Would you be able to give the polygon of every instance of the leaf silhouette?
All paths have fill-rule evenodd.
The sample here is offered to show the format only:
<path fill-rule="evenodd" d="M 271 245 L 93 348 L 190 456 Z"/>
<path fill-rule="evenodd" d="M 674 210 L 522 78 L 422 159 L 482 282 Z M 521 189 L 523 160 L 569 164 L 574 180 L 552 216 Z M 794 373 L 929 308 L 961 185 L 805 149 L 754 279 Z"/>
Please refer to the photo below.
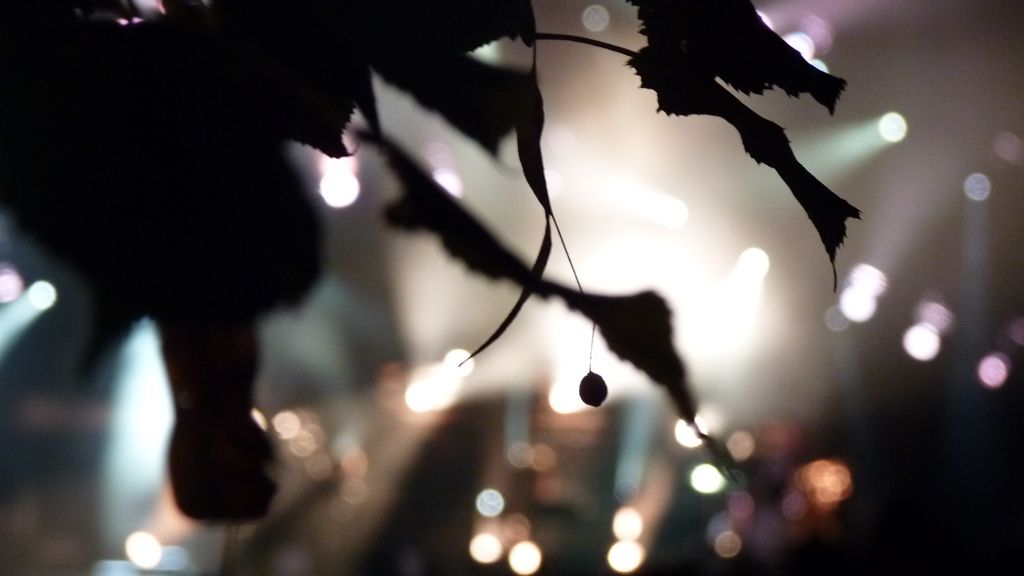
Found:
<path fill-rule="evenodd" d="M 3 19 L 0 37 L 0 63 L 6 72 L 0 80 L 0 122 L 5 126 L 0 151 L 8 165 L 0 175 L 0 192 L 24 229 L 89 279 L 103 317 L 97 337 L 119 334 L 126 324 L 147 314 L 159 320 L 241 320 L 302 295 L 320 272 L 319 223 L 292 170 L 280 152 L 280 143 L 303 118 L 320 129 L 332 123 L 273 76 L 264 74 L 204 31 L 168 21 L 118 27 L 112 23 L 57 19 L 19 27 Z"/>
<path fill-rule="evenodd" d="M 717 116 L 726 120 L 738 130 L 745 149 L 752 158 L 775 169 L 790 189 L 809 217 L 819 234 L 833 267 L 835 288 L 837 280 L 835 265 L 836 251 L 845 239 L 847 218 L 860 218 L 860 211 L 838 196 L 816 178 L 799 163 L 782 128 L 751 110 L 682 52 L 655 48 L 649 45 L 628 61 L 641 77 L 641 86 L 656 91 L 660 111 L 677 115 L 703 114 Z"/>
<path fill-rule="evenodd" d="M 427 230 L 437 234 L 448 251 L 472 269 L 489 277 L 514 281 L 543 297 L 558 296 L 569 306 L 593 320 L 612 351 L 644 372 L 654 381 L 666 388 L 682 417 L 692 422 L 696 410 L 686 386 L 686 375 L 683 365 L 672 344 L 671 312 L 663 299 L 652 291 L 626 296 L 610 296 L 586 294 L 560 284 L 536 278 L 532 272 L 504 247 L 478 222 L 453 200 L 396 145 L 388 140 L 365 134 L 367 140 L 378 144 L 385 152 L 396 173 L 404 184 L 404 195 L 387 209 L 387 218 L 392 223 L 408 230 Z"/>
<path fill-rule="evenodd" d="M 494 154 L 501 139 L 523 121 L 524 106 L 530 106 L 535 95 L 535 82 L 529 74 L 484 64 L 464 54 L 432 50 L 426 47 L 419 51 L 415 59 L 391 57 L 372 59 L 373 68 L 387 81 L 408 92 L 423 106 L 440 114 L 455 127 Z"/>
<path fill-rule="evenodd" d="M 536 50 L 534 50 L 534 59 L 530 74 L 534 94 L 517 123 L 517 137 L 518 151 L 523 171 L 528 183 L 545 212 L 545 230 L 541 248 L 531 270 L 531 275 L 537 280 L 541 279 L 546 268 L 552 245 L 551 240 L 551 223 L 555 221 L 548 193 L 541 151 L 541 136 L 544 121 L 542 96 L 537 85 L 536 68 Z M 499 338 L 516 318 L 527 301 L 533 293 L 531 285 L 524 285 L 521 294 L 509 312 L 493 333 L 468 356 L 467 360 L 476 356 L 485 350 Z"/>
<path fill-rule="evenodd" d="M 737 90 L 749 94 L 761 94 L 767 89 L 779 87 L 793 97 L 806 92 L 833 113 L 840 94 L 846 85 L 845 81 L 820 70 L 809 63 L 799 53 L 767 26 L 749 0 L 720 0 L 713 2 L 666 0 L 628 0 L 639 7 L 638 15 L 643 23 L 642 31 L 648 38 L 650 47 L 660 50 L 672 50 L 681 52 L 707 74 L 720 78 Z"/>

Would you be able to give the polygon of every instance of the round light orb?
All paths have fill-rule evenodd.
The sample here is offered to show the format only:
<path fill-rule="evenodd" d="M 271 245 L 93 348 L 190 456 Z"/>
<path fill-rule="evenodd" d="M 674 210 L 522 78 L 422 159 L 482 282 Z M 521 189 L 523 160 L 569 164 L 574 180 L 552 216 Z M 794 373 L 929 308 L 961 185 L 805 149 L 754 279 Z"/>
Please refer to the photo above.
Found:
<path fill-rule="evenodd" d="M 906 137 L 908 130 L 908 125 L 906 119 L 900 114 L 896 112 L 888 112 L 881 117 L 878 123 L 878 130 L 881 137 L 886 141 L 892 143 L 896 143 L 901 141 Z"/>
<path fill-rule="evenodd" d="M 140 531 L 132 533 L 126 540 L 125 545 L 125 552 L 128 560 L 143 570 L 151 570 L 157 567 L 161 562 L 163 555 L 163 549 L 161 544 L 155 536 L 147 532 Z"/>
<path fill-rule="evenodd" d="M 911 326 L 904 334 L 902 341 L 904 349 L 911 358 L 923 362 L 931 361 L 937 356 L 941 348 L 941 339 L 939 333 L 934 326 L 923 322 Z"/>
<path fill-rule="evenodd" d="M 43 311 L 52 307 L 57 301 L 58 295 L 55 287 L 50 283 L 44 280 L 33 283 L 28 289 L 26 293 L 30 304 L 39 311 Z"/>
<path fill-rule="evenodd" d="M 501 540 L 495 535 L 488 533 L 481 533 L 474 536 L 471 540 L 469 546 L 469 552 L 472 559 L 481 564 L 492 564 L 500 560 L 504 550 Z"/>
<path fill-rule="evenodd" d="M 973 173 L 966 178 L 964 182 L 964 192 L 967 198 L 976 202 L 981 202 L 987 199 L 991 192 L 991 181 L 985 174 L 979 173 Z"/>
<path fill-rule="evenodd" d="M 610 568 L 617 573 L 624 574 L 635 572 L 644 562 L 646 555 L 646 550 L 639 542 L 631 541 L 618 541 L 610 547 L 607 556 L 607 561 Z"/>

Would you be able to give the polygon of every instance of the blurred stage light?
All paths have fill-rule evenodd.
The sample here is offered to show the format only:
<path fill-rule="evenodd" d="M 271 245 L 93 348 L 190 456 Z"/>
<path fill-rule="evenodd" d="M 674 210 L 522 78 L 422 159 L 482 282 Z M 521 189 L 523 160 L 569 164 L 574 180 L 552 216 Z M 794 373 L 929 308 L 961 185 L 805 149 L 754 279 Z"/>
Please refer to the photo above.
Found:
<path fill-rule="evenodd" d="M 548 394 L 548 401 L 549 405 L 553 411 L 559 414 L 572 414 L 589 408 L 581 399 L 579 393 L 579 383 L 570 379 L 561 379 L 554 382 Z"/>
<path fill-rule="evenodd" d="M 539 570 L 543 559 L 541 550 L 533 541 L 521 541 L 513 546 L 509 551 L 508 560 L 509 565 L 513 572 L 522 576 L 527 576 L 535 573 Z"/>
<path fill-rule="evenodd" d="M 922 300 L 915 309 L 915 316 L 917 321 L 931 326 L 941 335 L 947 334 L 952 329 L 955 319 L 953 312 L 947 306 L 940 302 L 933 300 Z"/>
<path fill-rule="evenodd" d="M 820 459 L 807 464 L 798 469 L 795 474 L 796 485 L 807 495 L 808 501 L 820 510 L 830 510 L 851 495 L 853 487 L 852 478 L 849 468 L 843 461 L 836 459 Z"/>
<path fill-rule="evenodd" d="M 852 285 L 843 289 L 840 295 L 839 302 L 839 308 L 842 313 L 848 320 L 859 323 L 866 322 L 872 318 L 877 308 L 877 299 L 870 294 L 858 289 Z"/>
<path fill-rule="evenodd" d="M 1007 330 L 1010 338 L 1016 345 L 1024 347 L 1024 317 L 1019 317 L 1012 320 Z"/>
<path fill-rule="evenodd" d="M 432 169 L 432 177 L 434 181 L 451 195 L 457 198 L 463 197 L 463 182 L 457 172 L 449 168 L 442 168 Z"/>
<path fill-rule="evenodd" d="M 870 320 L 873 316 L 877 308 L 877 299 L 887 290 L 888 282 L 886 275 L 880 270 L 870 265 L 862 263 L 853 267 L 848 278 L 847 285 L 840 294 L 838 306 L 843 315 L 850 321 L 861 323 Z"/>
<path fill-rule="evenodd" d="M 823 60 L 816 58 L 809 60 L 810 64 L 821 71 L 827 73 L 830 71 L 828 66 Z"/>
<path fill-rule="evenodd" d="M 4 304 L 12 302 L 19 298 L 24 291 L 24 282 L 21 276 L 13 266 L 7 265 L 0 265 L 0 304 Z"/>
<path fill-rule="evenodd" d="M 301 430 L 301 420 L 297 414 L 290 410 L 283 410 L 275 415 L 272 420 L 272 424 L 275 431 L 281 439 L 286 440 L 296 438 Z"/>
<path fill-rule="evenodd" d="M 319 192 L 325 203 L 332 208 L 344 208 L 354 203 L 358 198 L 361 188 L 356 172 L 356 160 L 354 156 L 339 158 L 325 157 L 321 160 L 321 177 L 319 185 Z"/>
<path fill-rule="evenodd" d="M 833 27 L 829 22 L 818 16 L 814 15 L 809 15 L 801 19 L 800 27 L 813 41 L 816 55 L 822 55 L 826 54 L 831 50 L 833 42 Z"/>
<path fill-rule="evenodd" d="M 156 537 L 149 533 L 140 531 L 132 533 L 126 540 L 124 549 L 125 548 L 126 557 L 135 565 L 144 570 L 152 570 L 159 566 L 163 556 L 163 549 L 161 544 Z"/>
<path fill-rule="evenodd" d="M 938 354 L 941 348 L 941 340 L 940 335 L 934 326 L 923 322 L 911 326 L 904 334 L 902 341 L 903 346 L 908 355 L 917 360 L 924 362 L 933 360 Z"/>
<path fill-rule="evenodd" d="M 689 476 L 691 487 L 696 491 L 702 494 L 714 494 L 719 492 L 725 488 L 727 482 L 725 478 L 715 466 L 706 463 L 702 463 L 694 467 Z"/>
<path fill-rule="evenodd" d="M 610 23 L 610 13 L 605 7 L 597 4 L 593 4 L 585 8 L 582 14 L 582 21 L 585 28 L 592 32 L 601 32 L 607 29 Z"/>
<path fill-rule="evenodd" d="M 463 349 L 452 349 L 444 356 L 443 363 L 446 368 L 451 371 L 457 376 L 463 378 L 469 376 L 473 371 L 475 367 L 475 360 L 470 357 L 470 353 Z"/>
<path fill-rule="evenodd" d="M 888 289 L 888 279 L 884 272 L 868 264 L 860 263 L 852 268 L 849 277 L 849 284 L 861 291 L 874 297 L 879 297 Z"/>
<path fill-rule="evenodd" d="M 993 153 L 1000 159 L 1008 163 L 1021 166 L 1024 166 L 1024 142 L 1021 138 L 1014 134 L 1009 132 L 1002 132 L 995 137 L 992 145 Z"/>
<path fill-rule="evenodd" d="M 991 184 L 990 180 L 985 174 L 979 173 L 973 173 L 966 178 L 963 186 L 965 195 L 971 200 L 978 202 L 984 201 L 989 197 L 991 190 Z"/>
<path fill-rule="evenodd" d="M 713 544 L 714 551 L 719 557 L 728 559 L 736 557 L 742 551 L 742 540 L 738 533 L 731 530 L 725 530 L 716 537 Z"/>
<path fill-rule="evenodd" d="M 44 280 L 40 280 L 35 282 L 30 286 L 25 294 L 32 306 L 41 311 L 49 309 L 57 302 L 58 296 L 56 288 L 50 283 Z"/>
<path fill-rule="evenodd" d="M 768 15 L 758 9 L 757 14 L 768 28 L 774 31 L 774 25 L 772 21 Z"/>
<path fill-rule="evenodd" d="M 998 352 L 986 355 L 979 363 L 977 369 L 977 375 L 980 382 L 984 387 L 991 389 L 997 389 L 1003 386 L 1010 375 L 1011 367 L 1011 362 L 1008 356 Z"/>
<path fill-rule="evenodd" d="M 250 415 L 253 420 L 263 431 L 267 431 L 269 425 L 267 420 L 263 413 L 257 408 L 252 408 Z"/>
<path fill-rule="evenodd" d="M 113 380 L 109 439 L 105 448 L 102 499 L 103 513 L 102 524 L 109 542 L 115 543 L 138 525 L 139 519 L 151 514 L 160 501 L 161 490 L 165 487 L 166 451 L 172 427 L 174 411 L 169 382 L 161 354 L 159 334 L 153 321 L 142 321 L 137 324 L 119 351 Z"/>
<path fill-rule="evenodd" d="M 824 317 L 824 322 L 828 329 L 834 332 L 842 332 L 848 329 L 850 324 L 849 320 L 838 306 L 832 306 L 826 310 Z"/>
<path fill-rule="evenodd" d="M 463 378 L 473 370 L 472 359 L 459 368 L 458 364 L 469 355 L 464 350 L 456 349 L 447 353 L 443 361 L 427 365 L 414 370 L 411 380 L 404 397 L 407 406 L 412 412 L 419 413 L 439 411 L 449 408 L 459 400 L 462 390 Z"/>
<path fill-rule="evenodd" d="M 689 218 L 689 209 L 685 202 L 670 194 L 624 177 L 620 182 L 616 181 L 608 190 L 611 200 L 623 209 L 670 229 L 678 229 L 684 227 Z"/>
<path fill-rule="evenodd" d="M 504 552 L 504 548 L 500 539 L 495 535 L 488 533 L 479 533 L 472 538 L 469 545 L 469 552 L 472 559 L 477 562 L 483 564 L 492 564 L 500 560 Z"/>
<path fill-rule="evenodd" d="M 626 506 L 619 509 L 614 516 L 612 526 L 612 530 L 617 539 L 625 541 L 630 541 L 639 539 L 644 529 L 644 521 L 642 516 L 637 509 L 631 506 Z"/>
<path fill-rule="evenodd" d="M 614 571 L 621 574 L 626 574 L 634 572 L 642 565 L 646 557 L 646 550 L 642 545 L 635 541 L 630 540 L 628 541 L 619 541 L 612 545 L 609 550 L 607 556 L 607 561 L 610 568 Z"/>
<path fill-rule="evenodd" d="M 684 420 L 680 419 L 675 423 L 674 436 L 678 444 L 687 448 L 695 448 L 700 446 L 703 442 L 696 428 Z"/>
<path fill-rule="evenodd" d="M 726 447 L 732 457 L 738 462 L 742 462 L 750 458 L 753 454 L 756 448 L 756 442 L 752 434 L 743 430 L 739 430 L 730 435 L 726 442 Z"/>
<path fill-rule="evenodd" d="M 803 32 L 794 32 L 783 36 L 783 40 L 798 52 L 799 52 L 804 59 L 809 61 L 813 59 L 816 52 L 814 40 L 811 36 Z"/>
<path fill-rule="evenodd" d="M 487 488 L 480 492 L 476 498 L 475 503 L 475 507 L 479 514 L 485 517 L 491 518 L 499 516 L 504 510 L 505 506 L 505 501 L 503 496 L 498 490 Z"/>
<path fill-rule="evenodd" d="M 736 270 L 736 274 L 745 280 L 756 282 L 762 280 L 767 274 L 770 268 L 770 261 L 769 257 L 765 251 L 756 247 L 751 247 L 742 252 L 737 263 Z"/>
<path fill-rule="evenodd" d="M 888 112 L 881 117 L 878 122 L 878 131 L 881 137 L 887 142 L 896 143 L 901 141 L 906 137 L 908 130 L 908 125 L 904 117 L 900 114 L 896 112 Z"/>

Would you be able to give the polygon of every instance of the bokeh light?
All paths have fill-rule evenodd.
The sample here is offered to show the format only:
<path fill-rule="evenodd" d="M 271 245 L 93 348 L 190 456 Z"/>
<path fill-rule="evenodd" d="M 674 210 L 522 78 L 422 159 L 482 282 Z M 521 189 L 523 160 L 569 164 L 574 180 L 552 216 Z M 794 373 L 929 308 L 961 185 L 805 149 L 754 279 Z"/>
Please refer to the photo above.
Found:
<path fill-rule="evenodd" d="M 854 286 L 850 286 L 843 289 L 840 295 L 839 302 L 839 308 L 842 313 L 848 320 L 859 323 L 866 322 L 872 318 L 877 309 L 877 299 L 870 294 Z"/>
<path fill-rule="evenodd" d="M 607 561 L 609 566 L 613 571 L 623 574 L 635 572 L 643 563 L 646 557 L 646 550 L 641 544 L 635 541 L 619 541 L 612 545 L 609 550 L 607 556 Z"/>
<path fill-rule="evenodd" d="M 912 326 L 904 333 L 902 341 L 904 349 L 908 355 L 916 360 L 924 362 L 933 360 L 939 354 L 941 347 L 941 340 L 939 332 L 931 324 L 921 322 Z"/>
<path fill-rule="evenodd" d="M 467 377 L 472 373 L 475 367 L 475 360 L 470 357 L 470 352 L 459 348 L 448 351 L 444 357 L 443 362 L 444 366 L 455 373 L 459 377 Z"/>
<path fill-rule="evenodd" d="M 56 288 L 50 283 L 44 280 L 40 280 L 33 283 L 27 290 L 26 295 L 30 304 L 38 310 L 42 311 L 50 308 L 57 302 L 58 296 Z"/>
<path fill-rule="evenodd" d="M 756 442 L 754 436 L 749 432 L 742 429 L 731 434 L 726 441 L 726 447 L 732 457 L 738 462 L 742 462 L 750 458 L 753 454 L 756 448 Z"/>
<path fill-rule="evenodd" d="M 731 530 L 725 530 L 719 534 L 715 539 L 713 545 L 714 550 L 717 555 L 722 558 L 733 558 L 739 555 L 742 549 L 742 540 L 739 534 Z"/>
<path fill-rule="evenodd" d="M 500 560 L 504 551 L 504 547 L 500 539 L 495 535 L 488 533 L 479 533 L 472 538 L 469 545 L 469 553 L 472 559 L 477 562 L 483 564 L 492 564 Z"/>
<path fill-rule="evenodd" d="M 605 7 L 598 4 L 588 5 L 583 11 L 581 19 L 583 24 L 586 29 L 592 32 L 601 32 L 607 29 L 610 23 L 610 13 Z"/>
<path fill-rule="evenodd" d="M 253 421 L 264 431 L 268 431 L 268 422 L 264 414 L 260 410 L 256 408 L 251 408 L 250 415 Z"/>
<path fill-rule="evenodd" d="M 633 540 L 637 540 L 642 534 L 644 527 L 644 521 L 642 516 L 636 508 L 631 506 L 626 506 L 619 509 L 614 516 L 612 527 L 613 533 L 617 539 L 626 541 Z"/>
<path fill-rule="evenodd" d="M 795 475 L 796 484 L 808 498 L 809 503 L 821 510 L 830 510 L 851 495 L 853 486 L 851 473 L 847 465 L 839 459 L 820 459 L 807 464 L 798 469 Z"/>
<path fill-rule="evenodd" d="M 977 369 L 977 375 L 981 384 L 987 388 L 992 389 L 997 389 L 1003 386 L 1009 377 L 1011 369 L 1011 362 L 1008 356 L 1002 353 L 996 352 L 987 355 L 980 360 Z"/>
<path fill-rule="evenodd" d="M 674 429 L 674 436 L 678 444 L 687 448 L 695 448 L 701 445 L 703 442 L 695 426 L 681 419 L 676 421 Z"/>
<path fill-rule="evenodd" d="M 761 249 L 754 246 L 743 251 L 738 260 L 736 268 L 736 274 L 744 278 L 748 278 L 752 280 L 761 280 L 766 276 L 770 268 L 770 259 L 767 253 Z"/>
<path fill-rule="evenodd" d="M 21 296 L 24 291 L 24 281 L 19 273 L 13 266 L 5 265 L 0 265 L 0 303 L 8 303 L 12 302 Z"/>
<path fill-rule="evenodd" d="M 513 546 L 509 551 L 508 560 L 509 565 L 512 571 L 518 575 L 525 576 L 536 573 L 539 569 L 543 560 L 542 552 L 538 545 L 531 541 L 521 541 Z"/>
<path fill-rule="evenodd" d="M 717 467 L 707 463 L 703 463 L 694 467 L 691 472 L 689 478 L 691 486 L 694 490 L 702 494 L 714 494 L 723 490 L 727 482 Z"/>
<path fill-rule="evenodd" d="M 972 173 L 965 179 L 963 187 L 964 192 L 968 199 L 978 202 L 986 200 L 989 196 L 991 192 L 991 184 L 990 180 L 985 174 L 979 173 Z"/>
<path fill-rule="evenodd" d="M 147 532 L 139 531 L 131 534 L 125 541 L 125 552 L 127 559 L 143 570 L 151 570 L 156 568 L 161 562 L 163 555 L 163 549 L 161 544 L 155 536 Z"/>
<path fill-rule="evenodd" d="M 955 317 L 951 309 L 941 302 L 934 300 L 923 300 L 917 306 L 915 312 L 915 316 L 918 322 L 929 325 L 935 329 L 940 334 L 947 334 L 953 327 L 955 321 Z"/>
<path fill-rule="evenodd" d="M 798 31 L 784 35 L 783 40 L 799 53 L 804 59 L 809 61 L 814 58 L 816 51 L 814 39 L 806 33 Z"/>
<path fill-rule="evenodd" d="M 848 329 L 850 325 L 850 321 L 845 315 L 838 305 L 829 307 L 824 314 L 824 322 L 827 328 L 834 332 L 842 332 Z"/>
<path fill-rule="evenodd" d="M 552 386 L 548 395 L 548 401 L 549 405 L 553 411 L 559 414 L 572 414 L 590 408 L 580 399 L 578 382 L 568 379 L 562 379 L 556 381 Z"/>
<path fill-rule="evenodd" d="M 461 198 L 463 194 L 463 183 L 461 178 L 457 172 L 451 169 L 450 168 L 437 168 L 432 171 L 432 177 L 436 183 L 454 197 Z"/>
<path fill-rule="evenodd" d="M 505 506 L 505 500 L 502 494 L 496 489 L 488 488 L 481 491 L 476 498 L 475 503 L 476 508 L 479 514 L 485 517 L 491 518 L 499 516 L 504 510 Z"/>
<path fill-rule="evenodd" d="M 284 410 L 277 413 L 272 419 L 271 423 L 275 431 L 282 440 L 289 440 L 295 438 L 299 433 L 301 429 L 301 421 L 298 415 L 294 412 L 290 410 Z"/>
<path fill-rule="evenodd" d="M 881 117 L 878 123 L 878 131 L 883 140 L 892 143 L 896 143 L 905 139 L 908 131 L 908 125 L 906 119 L 900 114 L 896 112 L 888 112 Z"/>
<path fill-rule="evenodd" d="M 356 157 L 333 158 L 325 157 L 321 162 L 321 178 L 319 184 L 319 193 L 326 204 L 333 208 L 343 208 L 351 205 L 357 200 L 360 192 L 360 183 L 356 174 Z"/>
<path fill-rule="evenodd" d="M 993 152 L 998 158 L 1008 163 L 1018 165 L 1024 165 L 1024 142 L 1021 138 L 1014 134 L 1009 132 L 1002 132 L 994 138 L 992 146 Z"/>

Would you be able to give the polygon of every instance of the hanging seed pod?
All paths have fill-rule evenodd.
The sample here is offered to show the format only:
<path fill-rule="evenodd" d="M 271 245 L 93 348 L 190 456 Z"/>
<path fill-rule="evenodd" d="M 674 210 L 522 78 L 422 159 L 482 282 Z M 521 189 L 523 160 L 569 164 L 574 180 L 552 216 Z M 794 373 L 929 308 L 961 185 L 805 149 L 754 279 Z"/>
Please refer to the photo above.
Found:
<path fill-rule="evenodd" d="M 580 397 L 584 403 L 594 407 L 600 406 L 608 396 L 608 390 L 605 381 L 599 374 L 591 371 L 586 374 L 581 380 L 579 390 Z"/>

